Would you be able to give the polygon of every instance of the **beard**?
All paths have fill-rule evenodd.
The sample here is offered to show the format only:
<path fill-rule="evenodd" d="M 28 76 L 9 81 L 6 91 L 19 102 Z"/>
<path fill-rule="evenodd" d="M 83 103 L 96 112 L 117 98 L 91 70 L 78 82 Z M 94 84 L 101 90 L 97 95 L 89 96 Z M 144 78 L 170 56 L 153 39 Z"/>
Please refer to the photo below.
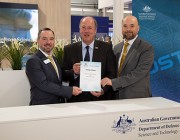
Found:
<path fill-rule="evenodd" d="M 132 32 L 125 32 L 123 35 L 123 39 L 131 40 L 135 38 L 136 35 Z"/>
<path fill-rule="evenodd" d="M 45 53 L 50 54 L 53 48 L 50 44 L 46 44 L 40 47 Z"/>

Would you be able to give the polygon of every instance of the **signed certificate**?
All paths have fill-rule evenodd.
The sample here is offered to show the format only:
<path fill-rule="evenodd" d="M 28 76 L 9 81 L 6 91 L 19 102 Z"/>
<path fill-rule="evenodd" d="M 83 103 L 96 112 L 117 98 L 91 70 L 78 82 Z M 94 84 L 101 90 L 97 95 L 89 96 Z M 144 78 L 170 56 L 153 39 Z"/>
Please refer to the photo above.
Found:
<path fill-rule="evenodd" d="M 101 62 L 91 62 L 81 61 L 80 72 L 80 87 L 82 90 L 83 91 L 101 91 Z"/>

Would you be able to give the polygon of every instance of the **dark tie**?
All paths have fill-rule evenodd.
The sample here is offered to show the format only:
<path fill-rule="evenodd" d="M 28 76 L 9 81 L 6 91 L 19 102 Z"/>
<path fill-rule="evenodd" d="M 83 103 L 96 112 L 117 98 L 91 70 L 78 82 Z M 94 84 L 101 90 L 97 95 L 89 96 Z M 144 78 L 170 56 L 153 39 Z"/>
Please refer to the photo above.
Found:
<path fill-rule="evenodd" d="M 118 74 L 119 76 L 122 68 L 122 66 L 125 60 L 125 58 L 127 54 L 127 46 L 130 44 L 127 42 L 125 42 L 123 48 L 124 48 L 121 58 L 120 64 L 118 70 Z"/>
<path fill-rule="evenodd" d="M 86 51 L 87 49 L 84 59 L 84 61 L 90 61 L 89 46 L 86 46 Z"/>

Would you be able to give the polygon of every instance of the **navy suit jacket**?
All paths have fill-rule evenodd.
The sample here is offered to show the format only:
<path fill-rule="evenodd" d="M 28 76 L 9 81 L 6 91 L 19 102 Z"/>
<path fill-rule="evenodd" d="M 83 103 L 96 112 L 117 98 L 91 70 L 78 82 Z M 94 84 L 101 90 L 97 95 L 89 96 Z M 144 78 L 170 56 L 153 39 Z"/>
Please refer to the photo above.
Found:
<path fill-rule="evenodd" d="M 101 78 L 107 77 L 111 78 L 115 78 L 116 74 L 116 59 L 112 49 L 108 43 L 102 41 L 96 40 L 95 39 L 94 46 L 92 62 L 101 62 Z M 76 63 L 80 63 L 80 61 L 83 61 L 82 50 L 82 42 L 77 42 L 72 44 L 71 44 L 64 47 L 64 51 L 63 68 L 63 80 L 68 81 L 69 81 L 70 86 L 78 86 L 79 88 L 79 77 L 75 78 L 74 79 L 73 65 Z M 67 101 L 72 102 L 90 101 L 103 100 L 113 99 L 113 92 L 112 87 L 108 86 L 105 86 L 105 88 L 103 88 L 105 94 L 103 96 L 97 97 L 93 96 L 92 94 L 88 92 L 84 92 L 81 94 L 77 96 L 72 96 L 70 100 Z"/>
<path fill-rule="evenodd" d="M 70 98 L 72 95 L 72 87 L 68 87 L 62 86 L 62 71 L 58 62 L 56 58 L 54 56 L 53 58 L 57 66 L 59 73 L 59 79 L 56 72 L 51 62 L 47 61 L 48 58 L 39 50 L 27 61 L 26 68 L 26 73 L 30 83 L 31 87 L 30 92 L 31 90 L 31 98 L 30 105 L 50 104 L 52 104 L 64 102 L 64 98 Z"/>

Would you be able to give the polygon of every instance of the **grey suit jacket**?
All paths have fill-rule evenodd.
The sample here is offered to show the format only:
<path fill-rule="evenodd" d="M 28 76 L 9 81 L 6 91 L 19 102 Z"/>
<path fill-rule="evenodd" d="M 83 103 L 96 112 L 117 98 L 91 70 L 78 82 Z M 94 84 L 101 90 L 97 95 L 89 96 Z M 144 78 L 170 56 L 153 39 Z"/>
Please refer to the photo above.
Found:
<path fill-rule="evenodd" d="M 148 43 L 138 37 L 134 42 L 131 47 L 126 57 L 120 73 L 120 77 L 118 77 L 114 79 L 112 79 L 112 84 L 113 90 L 117 91 L 116 95 L 116 99 L 120 99 L 137 98 L 149 97 L 151 96 L 150 79 L 150 70 L 152 66 L 154 58 L 154 50 L 152 46 Z M 121 42 L 114 47 L 114 54 L 116 55 L 117 61 L 118 62 L 124 44 L 125 43 Z"/>
<path fill-rule="evenodd" d="M 68 87 L 62 86 L 62 72 L 59 64 L 58 63 L 56 58 L 54 56 L 54 60 L 57 66 L 59 73 L 59 79 L 58 77 L 55 70 L 53 66 L 50 62 L 48 63 L 46 63 L 47 57 L 40 51 L 39 51 L 31 57 L 27 62 L 26 67 L 26 73 L 30 83 L 31 87 L 30 92 L 31 90 L 31 98 L 30 105 L 50 104 L 59 103 L 64 102 L 64 98 L 70 98 L 72 95 L 72 87 Z"/>

